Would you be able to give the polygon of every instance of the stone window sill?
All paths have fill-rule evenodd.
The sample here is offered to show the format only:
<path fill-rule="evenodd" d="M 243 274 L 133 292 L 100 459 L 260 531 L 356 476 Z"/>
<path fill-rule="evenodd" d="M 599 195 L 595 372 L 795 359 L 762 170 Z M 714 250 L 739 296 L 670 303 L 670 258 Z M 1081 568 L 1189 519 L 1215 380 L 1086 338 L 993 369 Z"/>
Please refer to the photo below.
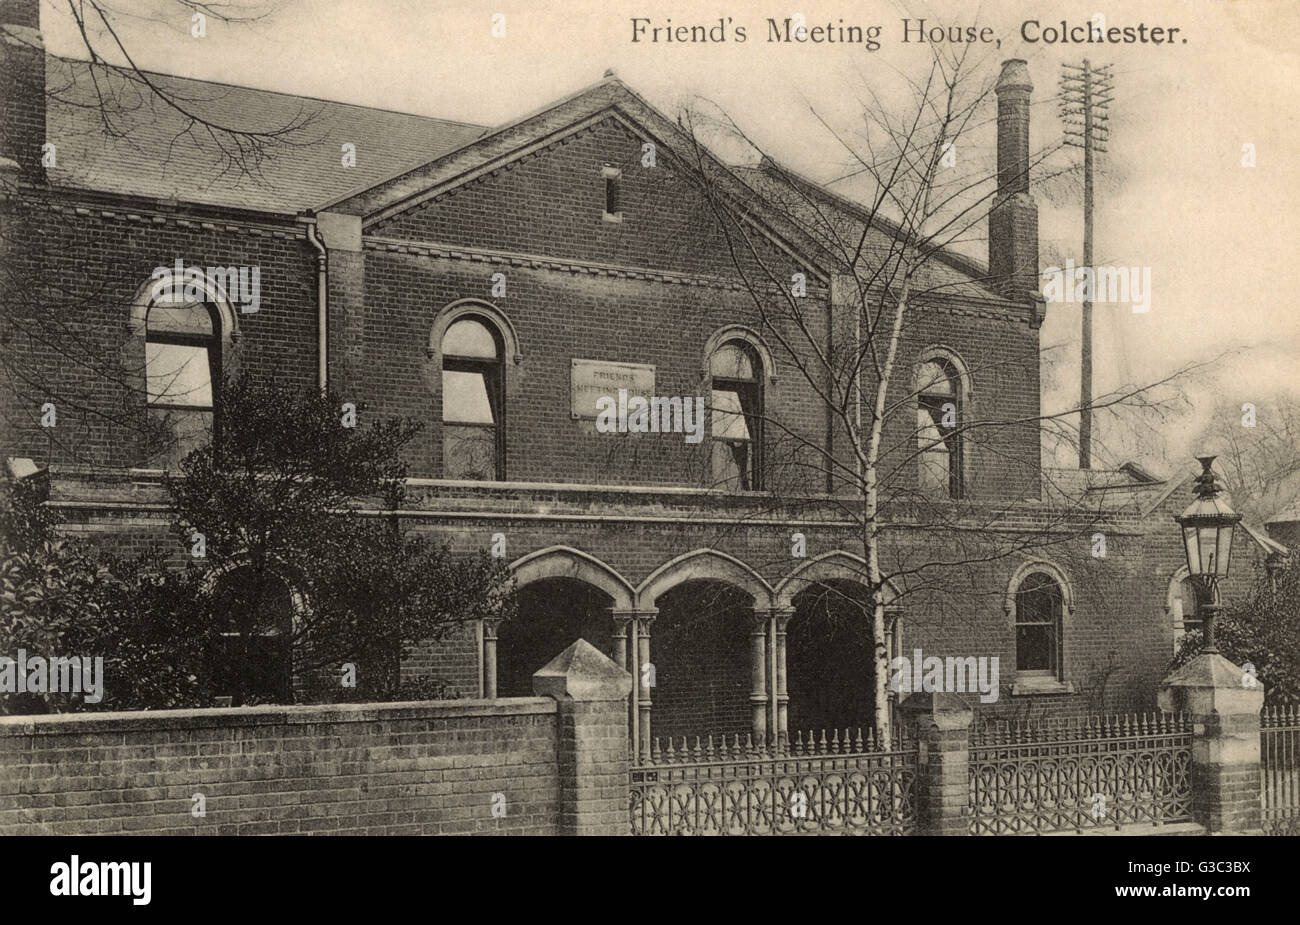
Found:
<path fill-rule="evenodd" d="M 1022 678 L 1015 681 L 1011 694 L 1013 697 L 1018 696 L 1065 694 L 1075 694 L 1075 689 L 1072 682 L 1048 678 Z"/>

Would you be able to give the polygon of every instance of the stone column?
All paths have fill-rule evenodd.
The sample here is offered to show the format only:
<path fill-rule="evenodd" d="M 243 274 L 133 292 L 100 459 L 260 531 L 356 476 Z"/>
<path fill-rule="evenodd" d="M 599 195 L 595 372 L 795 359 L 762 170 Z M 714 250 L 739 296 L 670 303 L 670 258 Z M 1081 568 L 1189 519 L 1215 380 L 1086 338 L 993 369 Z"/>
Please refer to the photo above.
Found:
<path fill-rule="evenodd" d="M 768 672 L 766 639 L 771 615 L 765 612 L 755 612 L 751 619 L 751 692 L 750 697 L 753 741 L 761 747 L 766 744 L 768 732 L 767 713 L 769 700 L 767 690 L 767 676 Z"/>
<path fill-rule="evenodd" d="M 776 727 L 773 732 L 778 746 L 788 745 L 788 708 L 789 698 L 787 686 L 787 628 L 796 611 L 792 608 L 778 608 L 771 611 L 775 629 L 775 668 L 773 682 L 773 690 L 775 701 Z"/>
<path fill-rule="evenodd" d="M 918 762 L 915 794 L 917 803 L 917 835 L 967 835 L 969 831 L 969 730 L 974 714 L 957 695 L 940 692 L 924 692 L 911 694 L 899 705 L 899 712 L 918 745 Z"/>
<path fill-rule="evenodd" d="M 651 683 L 653 679 L 652 668 L 649 672 L 646 666 L 652 666 L 650 651 L 650 628 L 657 615 L 657 611 L 641 611 L 636 614 L 636 623 L 638 660 L 637 660 L 639 676 L 634 679 L 637 701 L 639 748 L 638 754 L 647 758 L 650 754 L 652 741 L 651 732 Z"/>
<path fill-rule="evenodd" d="M 557 830 L 560 835 L 630 835 L 628 811 L 629 753 L 626 705 L 632 688 L 632 677 L 585 640 L 578 640 L 532 676 L 535 695 L 552 697 L 557 701 L 556 730 L 558 783 Z"/>
<path fill-rule="evenodd" d="M 885 695 L 889 703 L 889 718 L 891 730 L 898 721 L 899 693 L 891 689 L 888 682 L 888 667 L 894 657 L 901 652 L 901 629 L 900 622 L 904 609 L 898 605 L 886 605 L 885 607 L 885 639 L 887 676 L 885 688 Z"/>
<path fill-rule="evenodd" d="M 612 637 L 615 663 L 624 670 L 630 672 L 630 666 L 628 662 L 628 631 L 629 625 L 634 615 L 633 611 L 613 609 L 611 613 L 614 626 Z"/>
<path fill-rule="evenodd" d="M 630 674 L 635 680 L 639 675 L 634 663 L 637 657 L 636 627 L 635 620 L 636 611 L 630 610 L 612 609 L 612 617 L 614 624 L 613 640 L 615 655 L 615 663 Z M 628 710 L 629 742 L 634 752 L 639 741 L 638 718 L 638 696 L 629 697 Z"/>
<path fill-rule="evenodd" d="M 1219 653 L 1203 653 L 1162 681 L 1157 699 L 1162 710 L 1184 714 L 1193 725 L 1191 781 L 1193 819 L 1212 833 L 1257 833 L 1261 828 L 1260 777 L 1260 713 L 1264 699 L 1264 688 L 1258 681 Z"/>
<path fill-rule="evenodd" d="M 501 620 L 494 618 L 482 620 L 483 634 L 483 678 L 484 696 L 488 699 L 497 699 L 497 648 L 498 630 Z"/>

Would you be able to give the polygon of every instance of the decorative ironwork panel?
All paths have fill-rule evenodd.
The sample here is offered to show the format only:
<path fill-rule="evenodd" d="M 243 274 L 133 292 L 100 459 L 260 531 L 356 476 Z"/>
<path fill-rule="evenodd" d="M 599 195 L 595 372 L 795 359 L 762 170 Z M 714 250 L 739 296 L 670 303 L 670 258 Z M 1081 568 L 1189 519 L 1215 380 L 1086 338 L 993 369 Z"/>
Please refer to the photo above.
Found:
<path fill-rule="evenodd" d="M 630 813 L 633 835 L 693 834 L 700 835 L 835 834 L 903 835 L 916 829 L 915 783 L 917 754 L 915 745 L 899 738 L 891 750 L 882 750 L 859 730 L 855 741 L 846 729 L 843 735 L 798 737 L 794 743 L 779 747 L 759 746 L 737 739 L 715 746 L 712 737 L 689 748 L 686 740 L 661 748 L 657 739 L 649 761 L 632 768 Z"/>
<path fill-rule="evenodd" d="M 1028 834 L 1140 823 L 1163 824 L 1191 819 L 1191 727 L 1182 717 L 1164 714 L 1113 717 L 1089 717 L 1032 724 L 991 724 L 972 730 L 969 770 L 971 834 Z"/>
<path fill-rule="evenodd" d="M 1300 712 L 1295 705 L 1266 707 L 1261 714 L 1261 786 L 1262 826 L 1265 834 L 1300 836 Z"/>

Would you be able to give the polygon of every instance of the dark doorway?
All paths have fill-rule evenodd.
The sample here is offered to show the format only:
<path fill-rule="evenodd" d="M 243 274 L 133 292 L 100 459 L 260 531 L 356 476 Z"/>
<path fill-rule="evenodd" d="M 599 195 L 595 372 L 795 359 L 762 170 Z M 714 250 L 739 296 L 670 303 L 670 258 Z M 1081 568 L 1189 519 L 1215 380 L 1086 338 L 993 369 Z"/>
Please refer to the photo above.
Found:
<path fill-rule="evenodd" d="M 796 613 L 787 626 L 787 648 L 788 728 L 792 741 L 801 731 L 805 739 L 811 729 L 819 738 L 823 730 L 868 729 L 873 721 L 873 668 L 869 600 L 866 589 L 852 582 L 831 581 L 812 585 L 794 598 Z"/>
<path fill-rule="evenodd" d="M 532 675 L 581 637 L 612 658 L 613 623 L 611 615 L 612 599 L 602 591 L 575 579 L 551 578 L 527 584 L 518 590 L 518 615 L 501 625 L 498 632 L 497 659 L 498 697 L 533 696 Z"/>
<path fill-rule="evenodd" d="M 659 614 L 652 627 L 651 652 L 655 684 L 652 690 L 652 734 L 666 744 L 669 737 L 688 736 L 693 746 L 695 737 L 740 735 L 742 741 L 751 728 L 749 639 L 753 607 L 752 599 L 745 592 L 717 581 L 692 581 L 681 584 L 660 596 L 657 602 Z"/>

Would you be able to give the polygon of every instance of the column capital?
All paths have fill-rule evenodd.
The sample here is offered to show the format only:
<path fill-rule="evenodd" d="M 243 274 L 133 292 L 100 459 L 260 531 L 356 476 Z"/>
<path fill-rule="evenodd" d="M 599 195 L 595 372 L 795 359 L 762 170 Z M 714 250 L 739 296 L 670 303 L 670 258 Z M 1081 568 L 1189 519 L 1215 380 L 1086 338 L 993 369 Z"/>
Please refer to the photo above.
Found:
<path fill-rule="evenodd" d="M 480 621 L 482 625 L 485 639 L 496 640 L 498 636 L 499 625 L 503 622 L 503 618 L 497 617 L 491 618 L 484 618 Z"/>
<path fill-rule="evenodd" d="M 772 607 L 769 612 L 770 618 L 776 622 L 776 626 L 778 633 L 784 633 L 790 621 L 796 614 L 796 609 L 793 607 Z"/>

